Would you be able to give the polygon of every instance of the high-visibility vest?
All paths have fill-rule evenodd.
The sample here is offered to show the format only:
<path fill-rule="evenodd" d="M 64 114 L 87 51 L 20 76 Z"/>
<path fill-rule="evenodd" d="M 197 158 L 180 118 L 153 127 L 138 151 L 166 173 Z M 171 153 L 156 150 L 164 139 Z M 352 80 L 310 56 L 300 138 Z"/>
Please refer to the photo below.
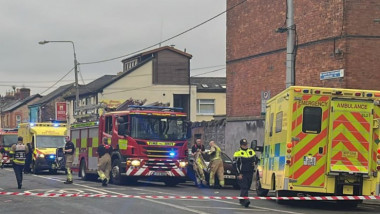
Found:
<path fill-rule="evenodd" d="M 26 149 L 25 145 L 21 144 L 16 144 L 16 147 L 14 153 L 14 157 L 13 162 L 16 164 L 21 165 L 25 165 L 26 153 Z"/>

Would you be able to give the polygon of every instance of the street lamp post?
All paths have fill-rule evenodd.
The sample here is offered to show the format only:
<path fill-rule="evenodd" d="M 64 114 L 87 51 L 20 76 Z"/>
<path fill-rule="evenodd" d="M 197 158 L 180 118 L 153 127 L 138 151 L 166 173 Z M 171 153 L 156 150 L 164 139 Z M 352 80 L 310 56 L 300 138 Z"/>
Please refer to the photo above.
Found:
<path fill-rule="evenodd" d="M 74 55 L 74 61 L 75 77 L 76 95 L 76 103 L 74 112 L 79 110 L 79 92 L 78 75 L 78 71 L 77 67 L 78 63 L 76 57 L 75 46 L 73 41 L 49 41 L 43 40 L 45 41 L 40 41 L 39 44 L 42 45 L 49 43 L 71 43 L 73 47 Z"/>

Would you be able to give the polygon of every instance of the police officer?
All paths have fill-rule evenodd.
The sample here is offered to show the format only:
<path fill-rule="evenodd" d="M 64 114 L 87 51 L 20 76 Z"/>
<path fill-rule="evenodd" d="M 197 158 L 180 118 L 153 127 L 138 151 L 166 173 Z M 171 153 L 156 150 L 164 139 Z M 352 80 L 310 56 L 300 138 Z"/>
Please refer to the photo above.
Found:
<path fill-rule="evenodd" d="M 66 142 L 64 150 L 65 156 L 65 162 L 66 160 L 65 166 L 67 173 L 67 180 L 63 183 L 66 184 L 72 184 L 73 182 L 72 174 L 71 172 L 71 168 L 73 161 L 74 157 L 75 147 L 73 143 L 71 141 L 69 136 L 66 136 L 65 140 Z"/>
<path fill-rule="evenodd" d="M 12 163 L 13 167 L 16 177 L 18 186 L 18 189 L 21 189 L 22 185 L 23 175 L 23 171 L 25 163 L 26 155 L 29 151 L 27 147 L 23 144 L 23 139 L 22 137 L 18 137 L 18 141 L 17 144 L 12 145 L 10 152 L 10 156 L 14 158 L 12 158 L 13 164 Z"/>
<path fill-rule="evenodd" d="M 196 141 L 192 147 L 192 153 L 194 157 L 194 160 L 193 169 L 195 173 L 196 180 L 196 184 L 200 187 L 202 186 L 200 185 L 207 185 L 206 179 L 204 173 L 204 169 L 206 169 L 207 168 L 204 161 L 202 154 L 204 151 L 205 153 L 205 148 L 201 140 L 202 139 L 196 139 Z"/>
<path fill-rule="evenodd" d="M 222 187 L 224 187 L 224 169 L 223 162 L 221 156 L 221 149 L 216 145 L 214 141 L 210 141 L 209 145 L 210 147 L 210 153 L 209 151 L 210 159 L 210 165 L 209 163 L 210 172 L 209 183 L 210 187 L 214 187 L 215 183 L 215 174 L 217 174 L 219 181 L 219 185 Z"/>
<path fill-rule="evenodd" d="M 107 138 L 103 138 L 103 144 L 99 146 L 97 150 L 98 156 L 98 173 L 99 177 L 102 182 L 102 186 L 107 186 L 107 184 L 110 178 L 111 164 L 111 158 L 110 154 L 112 153 L 112 146 L 108 145 L 108 140 Z"/>
<path fill-rule="evenodd" d="M 248 192 L 252 183 L 253 176 L 254 170 L 254 165 L 256 161 L 257 163 L 255 153 L 251 148 L 248 148 L 248 141 L 245 139 L 241 139 L 240 142 L 240 149 L 235 152 L 234 155 L 234 160 L 236 164 L 238 175 L 239 184 L 241 189 L 240 196 L 241 197 L 248 197 Z M 250 201 L 244 199 L 240 199 L 240 204 L 246 207 L 249 207 Z"/>

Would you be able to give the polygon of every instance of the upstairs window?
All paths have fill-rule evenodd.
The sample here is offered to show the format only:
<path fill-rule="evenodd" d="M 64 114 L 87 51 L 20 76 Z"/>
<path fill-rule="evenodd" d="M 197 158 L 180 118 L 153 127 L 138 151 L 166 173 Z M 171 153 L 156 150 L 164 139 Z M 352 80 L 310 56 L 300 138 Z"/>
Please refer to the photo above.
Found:
<path fill-rule="evenodd" d="M 197 102 L 197 113 L 200 114 L 212 115 L 215 114 L 215 100 L 211 99 L 198 99 Z"/>

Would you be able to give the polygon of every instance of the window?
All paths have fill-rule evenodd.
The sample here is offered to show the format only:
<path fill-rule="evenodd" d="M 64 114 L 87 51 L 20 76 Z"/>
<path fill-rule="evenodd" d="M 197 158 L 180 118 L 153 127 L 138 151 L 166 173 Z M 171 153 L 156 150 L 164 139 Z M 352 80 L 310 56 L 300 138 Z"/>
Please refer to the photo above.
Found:
<path fill-rule="evenodd" d="M 19 125 L 21 122 L 21 115 L 16 115 L 16 125 Z"/>
<path fill-rule="evenodd" d="M 283 116 L 283 112 L 280 112 L 276 114 L 276 125 L 275 132 L 278 133 L 282 131 L 282 124 Z"/>
<path fill-rule="evenodd" d="M 107 133 L 111 135 L 112 135 L 112 128 L 113 130 L 112 123 L 112 116 L 107 116 L 105 120 L 105 126 L 106 124 L 105 129 L 105 133 Z"/>
<path fill-rule="evenodd" d="M 273 134 L 273 128 L 274 114 L 272 113 L 270 117 L 270 138 Z"/>
<path fill-rule="evenodd" d="M 304 107 L 303 112 L 303 116 L 302 131 L 305 133 L 317 134 L 321 132 L 322 110 L 320 107 Z"/>
<path fill-rule="evenodd" d="M 197 102 L 197 112 L 198 114 L 202 114 L 213 115 L 215 112 L 215 100 L 211 99 L 198 99 Z"/>

